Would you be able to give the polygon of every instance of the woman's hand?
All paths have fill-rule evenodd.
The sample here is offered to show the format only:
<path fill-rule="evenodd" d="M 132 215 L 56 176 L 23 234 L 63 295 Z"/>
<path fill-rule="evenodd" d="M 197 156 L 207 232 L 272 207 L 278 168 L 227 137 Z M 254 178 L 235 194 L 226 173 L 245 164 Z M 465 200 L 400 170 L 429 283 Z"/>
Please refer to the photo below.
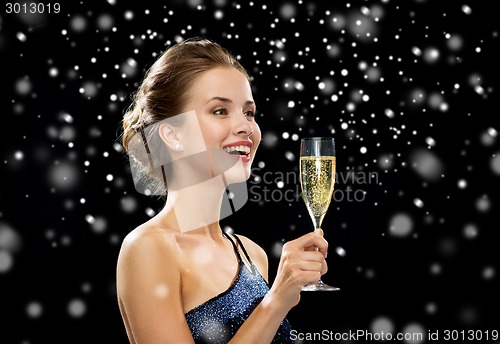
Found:
<path fill-rule="evenodd" d="M 327 272 L 327 265 L 325 260 L 328 248 L 328 243 L 323 237 L 323 231 L 318 229 L 293 240 L 285 243 L 282 252 L 278 268 L 277 275 L 269 293 L 274 302 L 278 302 L 287 311 L 298 304 L 302 287 L 307 284 L 316 282 L 321 276 Z"/>

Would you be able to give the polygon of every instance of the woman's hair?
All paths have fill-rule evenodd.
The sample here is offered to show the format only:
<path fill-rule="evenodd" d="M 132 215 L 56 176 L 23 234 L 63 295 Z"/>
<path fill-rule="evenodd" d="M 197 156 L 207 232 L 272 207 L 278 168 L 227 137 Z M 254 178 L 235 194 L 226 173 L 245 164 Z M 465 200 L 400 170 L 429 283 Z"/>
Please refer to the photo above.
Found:
<path fill-rule="evenodd" d="M 217 67 L 232 67 L 243 73 L 250 82 L 248 74 L 244 68 L 230 52 L 215 42 L 203 37 L 193 37 L 170 47 L 161 55 L 147 71 L 138 89 L 132 96 L 132 102 L 125 112 L 122 123 L 122 133 L 121 137 L 123 148 L 131 160 L 135 164 L 133 173 L 139 173 L 141 177 L 133 176 L 137 187 L 138 179 L 149 178 L 146 193 L 161 194 L 166 194 L 166 181 L 164 167 L 158 168 L 158 164 L 151 161 L 152 155 L 148 147 L 151 141 L 159 140 L 158 128 L 154 125 L 181 113 L 187 100 L 187 93 L 195 80 L 201 73 Z M 159 154 L 167 154 L 163 148 Z M 144 135 L 147 127 L 148 136 Z"/>

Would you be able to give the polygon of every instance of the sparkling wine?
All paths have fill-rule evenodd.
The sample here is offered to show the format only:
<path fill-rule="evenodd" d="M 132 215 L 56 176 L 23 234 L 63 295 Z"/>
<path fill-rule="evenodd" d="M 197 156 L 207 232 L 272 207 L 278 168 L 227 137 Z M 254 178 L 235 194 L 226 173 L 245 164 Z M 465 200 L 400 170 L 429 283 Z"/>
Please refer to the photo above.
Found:
<path fill-rule="evenodd" d="M 300 156 L 300 180 L 302 188 L 302 196 L 311 217 L 315 223 L 316 228 L 320 226 L 330 204 L 334 189 L 336 166 L 336 156 Z"/>

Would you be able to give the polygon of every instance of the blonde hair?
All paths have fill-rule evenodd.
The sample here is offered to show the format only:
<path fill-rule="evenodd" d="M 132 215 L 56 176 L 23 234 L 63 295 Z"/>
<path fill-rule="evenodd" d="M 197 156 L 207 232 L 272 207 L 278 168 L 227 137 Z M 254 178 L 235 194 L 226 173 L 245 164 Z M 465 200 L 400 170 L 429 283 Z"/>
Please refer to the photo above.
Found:
<path fill-rule="evenodd" d="M 140 176 L 134 178 L 134 182 L 144 179 L 149 193 L 166 194 L 166 179 L 163 164 L 159 170 L 157 164 L 151 162 L 152 155 L 148 147 L 148 142 L 158 140 L 158 131 L 155 125 L 166 119 L 171 118 L 181 113 L 187 100 L 187 93 L 194 81 L 201 73 L 220 66 L 232 67 L 243 73 L 250 82 L 249 75 L 233 54 L 212 40 L 202 37 L 193 37 L 170 47 L 161 55 L 147 71 L 138 89 L 132 96 L 132 102 L 125 112 L 122 122 L 122 130 L 121 141 L 125 152 L 129 155 L 136 171 Z M 167 154 L 164 148 L 160 154 Z M 148 128 L 146 135 L 144 130 Z"/>

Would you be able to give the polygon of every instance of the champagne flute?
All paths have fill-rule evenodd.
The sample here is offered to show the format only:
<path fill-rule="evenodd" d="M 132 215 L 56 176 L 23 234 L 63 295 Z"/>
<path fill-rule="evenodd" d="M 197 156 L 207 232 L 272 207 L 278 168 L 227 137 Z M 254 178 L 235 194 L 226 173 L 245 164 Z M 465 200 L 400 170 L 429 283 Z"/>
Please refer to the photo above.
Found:
<path fill-rule="evenodd" d="M 323 220 L 330 204 L 334 189 L 336 166 L 336 159 L 335 140 L 331 137 L 306 137 L 301 140 L 300 153 L 300 180 L 302 191 L 302 196 L 311 218 L 315 229 L 320 228 Z M 317 282 L 303 286 L 303 291 L 333 291 L 341 289 L 326 284 L 319 279 Z"/>

